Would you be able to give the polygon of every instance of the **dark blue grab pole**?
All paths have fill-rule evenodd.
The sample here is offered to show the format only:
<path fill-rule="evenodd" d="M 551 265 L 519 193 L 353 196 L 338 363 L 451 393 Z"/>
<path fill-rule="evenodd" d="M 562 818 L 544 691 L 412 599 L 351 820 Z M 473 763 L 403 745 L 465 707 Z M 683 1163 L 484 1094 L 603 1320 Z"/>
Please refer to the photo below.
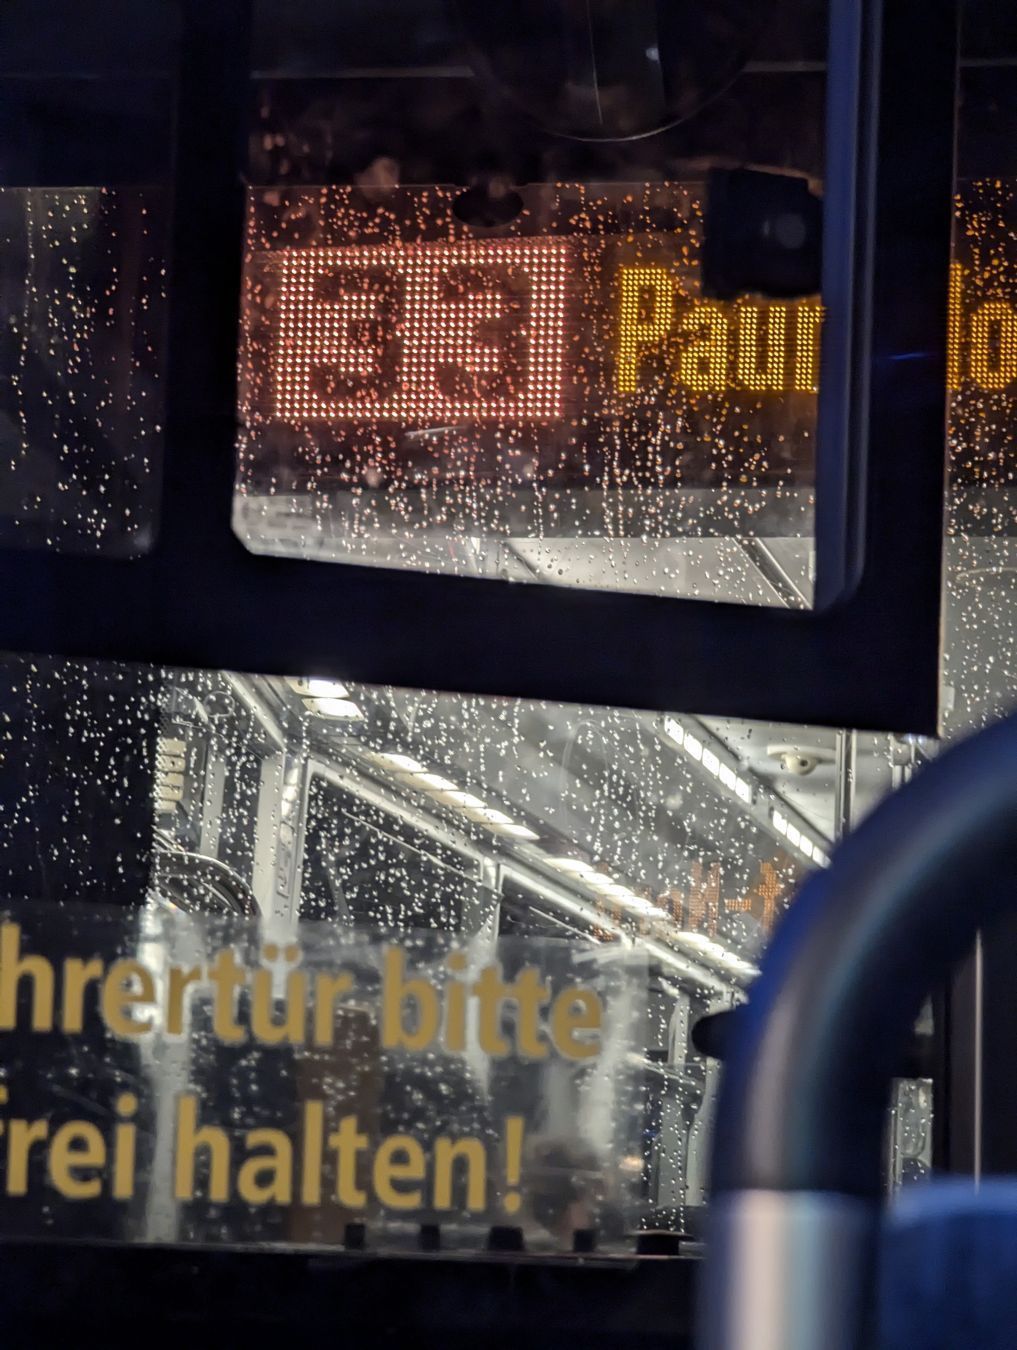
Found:
<path fill-rule="evenodd" d="M 710 1234 L 701 1298 L 700 1350 L 857 1350 L 863 1344 L 881 1196 L 881 1151 L 885 1114 L 899 1051 L 926 997 L 970 948 L 977 931 L 1017 899 L 1017 718 L 1012 717 L 943 754 L 906 787 L 882 803 L 836 851 L 830 868 L 811 877 L 778 927 L 726 1058 L 714 1140 Z"/>

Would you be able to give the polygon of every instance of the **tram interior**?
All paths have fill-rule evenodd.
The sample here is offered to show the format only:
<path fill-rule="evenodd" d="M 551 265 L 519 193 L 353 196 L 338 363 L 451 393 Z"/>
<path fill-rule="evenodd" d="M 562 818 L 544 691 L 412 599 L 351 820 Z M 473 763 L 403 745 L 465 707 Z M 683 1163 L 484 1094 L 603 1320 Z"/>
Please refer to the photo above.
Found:
<path fill-rule="evenodd" d="M 808 870 L 825 864 L 838 837 L 936 752 L 937 744 L 913 737 L 371 686 L 296 670 L 288 677 L 8 657 L 0 665 L 0 873 L 5 894 L 66 903 L 78 898 L 191 912 L 256 916 L 283 929 L 299 920 L 356 931 L 435 928 L 480 943 L 517 935 L 632 948 L 648 962 L 648 1001 L 623 1163 L 638 1194 L 635 1212 L 605 1240 L 630 1251 L 646 1229 L 698 1237 L 704 1208 L 709 1130 L 720 1065 L 692 1047 L 692 1025 L 745 999 L 768 934 Z M 562 136 L 507 113 L 519 91 L 489 107 L 479 66 L 449 37 L 450 11 L 430 0 L 373 7 L 369 26 L 350 17 L 357 6 L 258 5 L 252 97 L 252 200 L 314 187 L 383 202 L 386 191 L 483 188 L 489 202 L 514 184 L 695 182 L 707 164 L 730 159 L 821 178 L 824 5 L 782 2 L 735 81 L 695 116 L 643 141 L 585 141 L 583 93 L 543 115 L 580 121 Z M 249 417 L 238 476 L 235 527 L 252 549 L 593 587 L 609 585 L 739 603 L 808 606 L 813 569 L 811 411 L 779 389 L 760 433 L 760 399 L 725 399 L 692 450 L 788 441 L 746 485 L 691 453 L 686 478 L 669 479 L 653 525 L 631 502 L 653 498 L 650 468 L 611 479 L 602 445 L 593 484 L 550 482 L 556 451 L 535 450 L 539 488 L 566 524 L 529 533 L 539 492 L 523 473 L 511 487 L 517 509 L 485 515 L 484 487 L 448 488 L 438 514 L 424 521 L 407 507 L 398 529 L 349 534 L 349 500 L 411 491 L 368 475 L 390 464 L 369 436 L 343 460 L 329 441 L 309 457 L 306 430 L 249 448 L 265 428 Z M 0 449 L 15 467 L 0 478 L 0 534 L 31 547 L 128 552 L 146 546 L 158 460 L 159 333 L 147 327 L 166 299 L 158 267 L 166 197 L 141 186 L 130 137 L 115 148 L 121 174 L 136 177 L 115 208 L 79 188 L 49 143 L 49 185 L 24 189 L 22 165 L 7 163 L 0 198 L 4 242 L 0 280 L 12 321 L 0 338 L 3 367 L 19 373 L 0 386 Z M 1008 436 L 991 430 L 1009 395 L 969 383 L 955 398 L 954 480 L 945 542 L 947 601 L 944 696 L 946 738 L 971 730 L 1009 706 L 1017 673 L 1017 553 Z M 988 6 L 972 5 L 959 169 L 964 182 L 1017 177 L 1012 148 L 985 128 L 1017 99 L 1017 79 Z M 899 1085 L 885 1150 L 888 1186 L 924 1175 L 932 1162 L 931 1086 L 920 1079 Z M 39 69 L 12 101 L 23 128 L 80 98 L 82 82 Z M 117 50 L 105 54 L 104 125 L 122 129 L 139 83 Z M 537 1249 L 561 1245 L 565 1182 L 526 1234 Z M 452 458 L 490 451 L 490 432 L 464 430 L 446 445 Z M 77 364 L 66 357 L 76 330 L 93 343 Z M 146 125 L 156 145 L 165 129 L 156 96 Z M 96 318 L 95 293 L 112 294 L 111 326 Z M 162 1215 L 161 1237 L 179 1237 L 187 1219 Z M 126 337 L 133 353 L 128 369 L 106 359 Z M 103 463 L 81 453 L 99 423 Z M 104 182 L 101 147 L 89 146 L 94 182 Z M 8 84 L 25 48 L 2 57 Z M 148 430 L 152 452 L 137 453 L 138 427 Z M 473 52 L 492 36 L 478 17 Z M 80 77 L 95 53 L 77 52 Z M 71 132 L 64 159 L 82 150 Z"/>

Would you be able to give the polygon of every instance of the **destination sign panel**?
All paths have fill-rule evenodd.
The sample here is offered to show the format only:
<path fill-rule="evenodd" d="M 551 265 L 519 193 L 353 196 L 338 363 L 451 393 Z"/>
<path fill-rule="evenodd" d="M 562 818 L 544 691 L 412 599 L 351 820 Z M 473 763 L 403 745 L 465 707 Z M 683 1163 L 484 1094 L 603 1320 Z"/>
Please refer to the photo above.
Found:
<path fill-rule="evenodd" d="M 809 533 L 820 312 L 818 302 L 722 304 L 703 298 L 699 282 L 702 202 L 696 185 L 543 186 L 525 190 L 516 220 L 497 230 L 472 229 L 456 217 L 457 190 L 262 190 L 251 197 L 241 366 L 240 490 L 245 532 L 272 549 L 287 519 L 309 520 L 325 547 L 366 551 L 395 534 L 415 560 L 449 530 L 477 538 L 675 538 L 705 512 L 789 515 L 785 534 Z"/>
<path fill-rule="evenodd" d="M 699 267 L 703 205 L 699 184 L 544 185 L 525 190 L 515 219 L 497 228 L 474 228 L 457 217 L 458 188 L 259 190 L 250 200 L 241 370 L 240 527 L 254 547 L 307 552 L 297 537 L 311 535 L 319 552 L 397 565 L 449 566 L 441 539 L 637 539 L 647 544 L 684 537 L 751 534 L 807 539 L 811 535 L 822 308 L 816 296 L 786 303 L 749 295 L 727 304 L 703 295 Z M 970 497 L 1010 482 L 1011 401 L 1017 389 L 1017 311 L 1011 298 L 1010 191 L 1004 184 L 976 184 L 966 190 L 950 287 L 950 369 L 955 473 Z M 291 541 L 280 538 L 294 518 L 300 522 Z"/>

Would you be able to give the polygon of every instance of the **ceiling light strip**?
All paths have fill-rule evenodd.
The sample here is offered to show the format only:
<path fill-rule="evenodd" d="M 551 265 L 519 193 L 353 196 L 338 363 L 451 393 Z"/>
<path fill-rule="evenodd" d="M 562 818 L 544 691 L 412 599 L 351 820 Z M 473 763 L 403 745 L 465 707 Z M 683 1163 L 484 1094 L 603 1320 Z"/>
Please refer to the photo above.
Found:
<path fill-rule="evenodd" d="M 461 789 L 451 780 L 432 770 L 415 758 L 401 753 L 370 751 L 367 756 L 372 762 L 390 772 L 403 784 L 423 793 L 440 804 L 451 807 L 464 817 L 480 825 L 493 834 L 530 842 L 538 840 L 539 835 L 504 812 L 487 804 L 482 798 Z"/>
<path fill-rule="evenodd" d="M 663 729 L 669 741 L 682 750 L 685 756 L 710 774 L 745 805 L 752 806 L 757 792 L 762 798 L 766 791 L 758 784 L 754 792 L 752 784 L 723 759 L 693 731 L 687 728 L 674 716 L 664 716 Z M 774 805 L 768 808 L 768 820 L 780 837 L 808 862 L 825 867 L 829 865 L 829 857 L 823 846 L 805 829 L 791 820 L 788 814 Z"/>

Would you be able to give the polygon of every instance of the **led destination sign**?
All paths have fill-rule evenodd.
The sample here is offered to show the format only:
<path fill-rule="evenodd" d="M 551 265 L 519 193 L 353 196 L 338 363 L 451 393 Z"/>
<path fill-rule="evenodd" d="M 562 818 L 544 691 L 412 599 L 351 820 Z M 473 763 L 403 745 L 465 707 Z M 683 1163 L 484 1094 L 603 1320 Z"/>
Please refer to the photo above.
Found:
<path fill-rule="evenodd" d="M 581 269 L 570 241 L 543 239 L 290 250 L 280 256 L 277 327 L 271 374 L 274 415 L 285 422 L 357 423 L 369 419 L 418 426 L 445 420 L 553 422 L 562 418 L 569 403 L 583 397 L 565 355 L 570 345 L 568 287 Z M 692 391 L 704 393 L 740 388 L 758 392 L 816 392 L 821 307 L 816 303 L 724 306 L 712 302 L 676 300 L 675 272 L 665 265 L 622 264 L 607 281 L 617 298 L 603 318 L 615 329 L 604 358 L 614 366 L 610 389 L 619 394 L 637 394 L 643 375 L 661 353 L 674 348 L 674 380 Z"/>
<path fill-rule="evenodd" d="M 456 219 L 454 189 L 390 190 L 371 196 L 351 189 L 261 190 L 250 199 L 241 374 L 241 488 L 248 502 L 286 494 L 302 501 L 314 496 L 331 516 L 349 506 L 361 531 L 389 529 L 385 519 L 412 520 L 414 529 L 446 528 L 451 515 L 465 522 L 462 493 L 487 485 L 468 507 L 471 533 L 589 532 L 583 518 L 591 489 L 644 493 L 708 486 L 810 487 L 820 320 L 818 302 L 716 304 L 703 298 L 699 282 L 700 204 L 693 186 L 654 184 L 597 188 L 569 185 L 528 189 L 517 221 L 499 232 L 475 230 Z"/>
<path fill-rule="evenodd" d="M 566 245 L 558 241 L 509 240 L 490 242 L 290 250 L 282 255 L 279 290 L 279 327 L 273 351 L 272 382 L 275 416 L 288 422 L 357 422 L 368 418 L 420 426 L 445 420 L 553 421 L 562 415 L 567 275 Z"/>
<path fill-rule="evenodd" d="M 264 264 L 277 275 L 276 324 L 270 359 L 271 417 L 290 424 L 388 422 L 417 427 L 454 422 L 555 423 L 578 402 L 588 411 L 612 395 L 638 395 L 664 363 L 674 386 L 693 393 L 817 393 L 822 307 L 816 302 L 780 303 L 745 300 L 730 306 L 683 294 L 681 270 L 667 252 L 681 247 L 662 237 L 639 240 L 640 251 L 660 261 L 626 262 L 624 245 L 592 242 L 580 236 L 285 249 Z M 956 262 L 951 270 L 950 386 L 1002 391 L 1017 382 L 1017 309 L 999 297 L 965 305 L 965 268 Z M 602 385 L 579 384 L 584 365 L 576 350 L 590 319 L 575 289 L 592 285 L 597 289 L 585 308 L 602 306 L 598 329 L 604 350 L 586 355 L 609 371 Z"/>
<path fill-rule="evenodd" d="M 667 539 L 691 533 L 808 534 L 811 520 L 822 310 L 817 297 L 779 303 L 752 296 L 722 304 L 702 295 L 699 266 L 703 213 L 696 185 L 541 186 L 523 191 L 524 208 L 511 225 L 491 231 L 470 228 L 456 218 L 454 188 L 398 189 L 371 194 L 344 188 L 261 190 L 250 197 L 241 371 L 240 491 L 249 508 L 273 513 L 272 502 L 288 499 L 299 515 L 312 500 L 316 531 L 366 541 L 394 531 L 413 539 L 459 532 L 472 537 L 608 536 Z M 1017 308 L 1014 304 L 1010 189 L 998 183 L 968 187 L 951 275 L 949 360 L 955 476 L 976 488 L 1009 483 L 1017 374 Z M 267 528 L 267 545 L 274 548 L 278 522 Z"/>

